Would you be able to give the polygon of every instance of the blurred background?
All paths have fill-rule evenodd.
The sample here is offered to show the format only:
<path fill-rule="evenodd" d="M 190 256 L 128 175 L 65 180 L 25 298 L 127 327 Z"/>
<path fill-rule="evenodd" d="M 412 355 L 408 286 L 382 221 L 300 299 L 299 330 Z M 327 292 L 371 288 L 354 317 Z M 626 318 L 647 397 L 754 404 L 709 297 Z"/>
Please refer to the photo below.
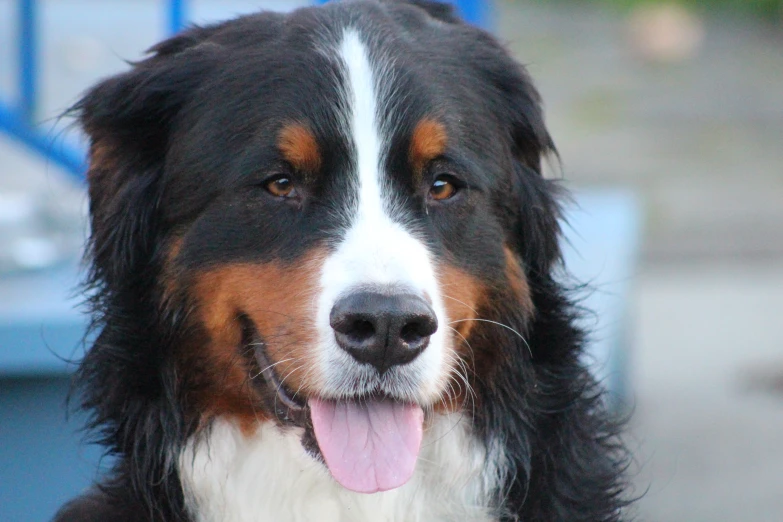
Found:
<path fill-rule="evenodd" d="M 633 416 L 629 443 L 636 453 L 636 492 L 645 494 L 637 508 L 639 519 L 658 522 L 783 521 L 783 182 L 783 2 L 742 0 L 671 2 L 611 0 L 591 2 L 497 2 L 498 31 L 537 80 L 548 109 L 548 121 L 563 158 L 565 179 L 575 186 L 631 188 L 643 202 L 642 246 L 630 292 L 631 333 L 626 369 Z"/>
<path fill-rule="evenodd" d="M 551 172 L 576 192 L 576 203 L 569 208 L 568 268 L 593 285 L 592 303 L 602 318 L 594 327 L 594 357 L 601 360 L 599 375 L 633 413 L 628 442 L 637 458 L 632 470 L 636 495 L 644 495 L 633 512 L 641 520 L 656 522 L 783 521 L 783 0 L 594 0 L 498 0 L 490 5 L 463 1 L 463 12 L 498 35 L 533 75 L 545 100 L 548 123 L 564 161 Z M 84 184 L 78 179 L 80 139 L 58 115 L 97 79 L 119 71 L 178 24 L 162 0 L 44 0 L 35 2 L 37 105 L 24 107 L 20 74 L 20 0 L 0 0 L 0 141 L 0 520 L 43 520 L 95 475 L 96 449 L 85 446 L 70 451 L 79 415 L 66 424 L 63 406 L 69 367 L 55 356 L 78 357 L 83 320 L 74 309 L 77 261 L 86 233 Z M 308 3 L 295 0 L 245 1 L 188 1 L 187 19 L 198 24 L 264 8 L 286 10 Z M 36 122 L 34 137 L 18 138 L 31 128 L 17 125 L 20 120 Z M 38 141 L 54 147 L 58 154 L 35 152 Z M 70 469 L 67 479 L 58 477 L 52 469 Z"/>

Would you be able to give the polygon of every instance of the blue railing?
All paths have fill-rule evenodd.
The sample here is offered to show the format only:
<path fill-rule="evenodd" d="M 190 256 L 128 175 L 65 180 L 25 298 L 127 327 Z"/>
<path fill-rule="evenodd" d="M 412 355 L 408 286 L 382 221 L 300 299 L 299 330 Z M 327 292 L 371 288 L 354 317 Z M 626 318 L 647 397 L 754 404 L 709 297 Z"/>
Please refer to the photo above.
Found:
<path fill-rule="evenodd" d="M 0 99 L 0 131 L 16 140 L 49 162 L 61 167 L 65 172 L 78 179 L 83 180 L 86 166 L 85 153 L 78 145 L 65 139 L 55 140 L 49 129 L 44 129 L 37 124 L 38 108 L 39 39 L 37 18 L 39 3 L 35 0 L 18 0 L 18 47 L 17 98 L 15 102 L 9 103 Z M 480 0 L 451 0 L 459 9 L 465 19 L 479 25 L 486 25 L 488 2 Z M 166 4 L 167 14 L 167 32 L 173 34 L 179 31 L 185 26 L 187 18 L 187 0 L 168 0 Z"/>
<path fill-rule="evenodd" d="M 32 0 L 19 0 L 18 5 L 18 46 L 17 99 L 15 103 L 7 103 L 0 99 L 0 131 L 14 138 L 33 151 L 61 167 L 67 172 L 77 177 L 81 177 L 84 169 L 84 155 L 78 148 L 63 144 L 56 146 L 52 139 L 36 125 L 38 73 L 37 1 Z"/>
<path fill-rule="evenodd" d="M 0 99 L 0 131 L 14 139 L 48 161 L 60 167 L 67 173 L 80 180 L 83 179 L 86 164 L 84 151 L 78 145 L 64 140 L 58 144 L 49 131 L 37 124 L 39 75 L 38 58 L 38 45 L 40 41 L 38 33 L 38 2 L 34 0 L 19 0 L 17 4 L 18 15 L 17 84 L 17 100 L 9 103 Z M 184 27 L 186 17 L 186 0 L 168 0 L 167 5 L 168 18 L 167 29 L 172 35 Z"/>

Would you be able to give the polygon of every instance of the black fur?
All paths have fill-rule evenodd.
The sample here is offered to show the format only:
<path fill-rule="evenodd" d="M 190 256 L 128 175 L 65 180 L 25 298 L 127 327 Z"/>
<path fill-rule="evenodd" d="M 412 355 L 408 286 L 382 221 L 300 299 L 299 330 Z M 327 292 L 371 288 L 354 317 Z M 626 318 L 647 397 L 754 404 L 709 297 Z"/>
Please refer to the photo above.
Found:
<path fill-rule="evenodd" d="M 411 3 L 349 3 L 299 11 L 292 15 L 262 14 L 204 28 L 194 28 L 151 49 L 152 56 L 90 90 L 74 110 L 91 139 L 90 208 L 92 231 L 88 254 L 91 270 L 88 283 L 97 338 L 80 366 L 76 382 L 98 440 L 116 460 L 116 468 L 95 490 L 63 507 L 56 521 L 189 521 L 175 461 L 186 440 L 198 427 L 199 415 L 188 398 L 189 376 L 177 373 L 176 348 L 195 333 L 187 304 L 167 302 L 161 281 L 172 238 L 188 226 L 202 239 L 182 248 L 189 268 L 235 260 L 294 259 L 340 224 L 316 208 L 304 209 L 298 229 L 279 232 L 295 213 L 290 209 L 249 208 L 259 181 L 247 166 L 275 162 L 267 143 L 275 131 L 266 122 L 306 116 L 329 151 L 324 159 L 328 169 L 339 171 L 348 151 L 336 138 L 336 120 L 323 100 L 333 87 L 326 76 L 312 73 L 325 65 L 306 53 L 308 29 L 353 20 L 371 25 L 399 44 L 400 90 L 413 93 L 405 120 L 396 121 L 394 150 L 406 150 L 405 134 L 417 118 L 435 112 L 451 124 L 457 144 L 447 160 L 474 176 L 475 192 L 448 216 L 426 216 L 411 206 L 411 215 L 427 224 L 432 249 L 485 280 L 496 293 L 491 317 L 527 335 L 525 341 L 506 330 L 477 325 L 470 340 L 474 347 L 502 347 L 475 370 L 475 428 L 489 447 L 502 444 L 508 458 L 506 479 L 499 493 L 501 521 L 620 521 L 625 503 L 623 473 L 627 458 L 598 387 L 579 359 L 584 341 L 570 297 L 555 276 L 559 267 L 559 188 L 541 176 L 541 159 L 556 151 L 543 122 L 540 100 L 526 72 L 486 33 L 462 24 L 447 6 L 416 0 Z M 512 246 L 524 265 L 536 312 L 532 321 L 502 292 L 501 263 L 502 243 Z M 330 204 L 340 207 L 340 178 L 309 187 L 315 194 L 334 194 Z M 256 235 L 253 243 L 247 240 L 249 225 Z M 258 106 L 245 104 L 254 95 Z"/>

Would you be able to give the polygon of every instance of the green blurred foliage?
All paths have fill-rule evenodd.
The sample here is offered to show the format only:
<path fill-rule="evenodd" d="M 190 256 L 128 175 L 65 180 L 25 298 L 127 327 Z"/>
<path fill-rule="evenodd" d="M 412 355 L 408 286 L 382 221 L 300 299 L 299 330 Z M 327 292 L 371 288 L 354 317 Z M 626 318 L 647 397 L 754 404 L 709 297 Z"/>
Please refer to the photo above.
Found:
<path fill-rule="evenodd" d="M 598 2 L 622 8 L 628 8 L 640 5 L 675 3 L 681 4 L 700 11 L 710 11 L 731 9 L 754 13 L 762 16 L 774 18 L 780 18 L 783 14 L 783 0 L 593 0 Z"/>

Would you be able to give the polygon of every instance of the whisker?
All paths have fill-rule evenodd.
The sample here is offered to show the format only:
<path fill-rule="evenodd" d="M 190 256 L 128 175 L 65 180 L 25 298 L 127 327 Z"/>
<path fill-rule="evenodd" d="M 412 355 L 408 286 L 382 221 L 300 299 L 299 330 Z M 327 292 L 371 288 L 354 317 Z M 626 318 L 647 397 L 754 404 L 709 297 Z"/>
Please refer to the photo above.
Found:
<path fill-rule="evenodd" d="M 315 367 L 311 365 L 310 367 L 305 373 L 302 378 L 299 386 L 296 391 L 292 396 L 293 400 L 297 397 L 303 386 L 315 369 Z"/>
<path fill-rule="evenodd" d="M 260 376 L 262 374 L 267 370 L 272 368 L 282 363 L 292 361 L 296 359 L 294 358 L 286 358 L 288 359 L 283 359 L 275 363 L 269 365 L 254 375 L 251 376 L 251 380 L 253 380 Z"/>
<path fill-rule="evenodd" d="M 458 357 L 452 355 L 453 359 L 449 362 L 455 363 L 449 375 L 449 380 L 455 382 L 461 390 L 464 383 L 465 388 L 465 396 L 462 402 L 461 407 L 463 410 L 469 399 L 471 402 L 471 416 L 475 418 L 475 405 L 476 395 L 475 391 L 471 385 L 467 376 L 469 369 L 465 361 Z"/>
<path fill-rule="evenodd" d="M 451 299 L 463 305 L 475 313 L 478 314 L 477 310 L 476 310 L 467 304 L 460 300 L 446 294 L 443 294 L 444 297 Z"/>
<path fill-rule="evenodd" d="M 456 357 L 456 362 L 462 366 L 466 375 L 464 377 L 466 381 L 468 373 L 472 374 L 475 377 L 481 382 L 484 383 L 475 372 L 475 370 L 467 365 L 466 361 L 459 357 Z M 475 359 L 475 353 L 472 347 L 467 339 L 458 331 L 452 327 L 447 325 L 448 328 L 452 329 L 455 333 L 461 337 L 467 346 L 470 352 L 471 360 Z"/>
<path fill-rule="evenodd" d="M 466 319 L 451 321 L 448 325 L 469 321 L 474 321 L 485 322 L 493 324 L 500 326 L 509 330 L 518 336 L 523 342 L 527 348 L 532 359 L 533 353 L 531 348 L 524 336 L 516 330 L 509 326 L 505 324 L 495 321 L 487 319 L 477 318 L 472 319 Z"/>
<path fill-rule="evenodd" d="M 473 351 L 472 347 L 465 336 L 461 334 L 458 330 L 454 328 L 449 325 L 446 326 L 449 328 L 462 338 L 462 339 L 468 348 L 469 349 L 471 358 L 475 357 L 474 349 Z"/>
<path fill-rule="evenodd" d="M 277 398 L 278 398 L 285 381 L 290 376 L 304 366 L 304 364 L 298 366 L 286 374 L 286 376 L 281 379 L 276 391 L 277 391 L 275 398 L 275 408 L 276 406 Z"/>

